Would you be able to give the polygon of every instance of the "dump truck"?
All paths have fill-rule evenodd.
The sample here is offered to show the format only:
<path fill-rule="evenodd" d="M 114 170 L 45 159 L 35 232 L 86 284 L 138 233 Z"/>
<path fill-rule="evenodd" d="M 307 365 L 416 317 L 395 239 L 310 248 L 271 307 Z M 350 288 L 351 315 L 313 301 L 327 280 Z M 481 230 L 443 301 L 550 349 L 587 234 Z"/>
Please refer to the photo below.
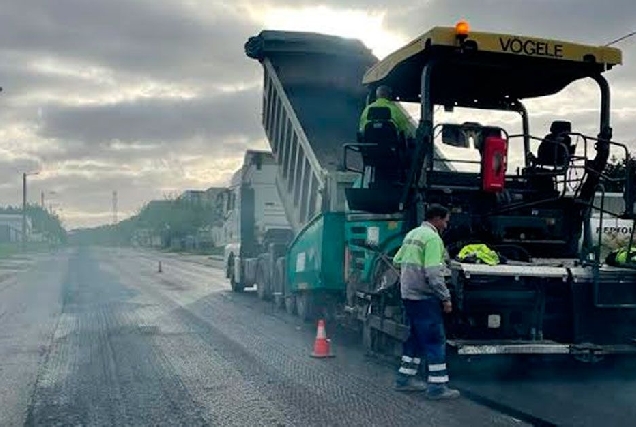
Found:
<path fill-rule="evenodd" d="M 263 268 L 270 264 L 266 261 L 283 255 L 287 244 L 292 236 L 292 231 L 282 206 L 282 202 L 275 184 L 275 177 L 279 168 L 270 152 L 259 150 L 247 150 L 244 156 L 242 165 L 232 176 L 228 186 L 219 196 L 223 214 L 224 260 L 226 276 L 229 280 L 233 291 L 240 292 L 247 288 L 255 287 L 258 282 L 263 282 L 263 275 L 268 275 L 272 272 Z M 256 289 L 261 297 L 265 297 L 265 289 L 261 286 Z"/>
<path fill-rule="evenodd" d="M 261 63 L 264 71 L 263 125 L 278 166 L 276 184 L 294 234 L 281 256 L 267 261 L 272 272 L 264 285 L 277 304 L 305 319 L 335 316 L 354 320 L 360 328 L 366 348 L 396 355 L 409 332 L 400 301 L 399 272 L 391 261 L 407 232 L 422 222 L 428 205 L 438 202 L 452 209 L 451 225 L 443 237 L 448 251 L 447 280 L 455 309 L 446 319 L 448 345 L 460 355 L 495 354 L 561 354 L 592 362 L 606 354 L 636 353 L 636 268 L 607 266 L 600 254 L 600 233 L 593 233 L 592 218 L 598 218 L 598 229 L 603 229 L 603 219 L 612 214 L 593 200 L 604 193 L 605 171 L 611 150 L 618 150 L 627 160 L 623 220 L 634 222 L 634 164 L 626 145 L 613 141 L 610 120 L 610 87 L 603 74 L 623 63 L 620 49 L 523 36 L 470 31 L 465 21 L 454 27 L 434 27 L 380 61 L 360 41 L 317 34 L 265 31 L 247 40 L 245 54 Z M 549 135 L 538 138 L 530 132 L 530 115 L 523 101 L 556 95 L 582 78 L 596 82 L 600 93 L 598 135 L 590 136 L 574 130 L 566 117 L 554 118 Z M 396 130 L 385 111 L 375 111 L 371 125 L 359 132 L 359 114 L 373 99 L 378 85 L 389 85 L 398 101 L 419 107 L 419 122 L 412 122 L 416 138 L 406 138 Z M 472 111 L 504 111 L 518 114 L 521 133 L 515 134 L 499 126 L 475 122 L 437 122 L 433 114 L 441 108 L 450 113 L 460 108 Z M 493 265 L 458 259 L 459 250 L 471 243 L 485 244 L 506 261 Z M 508 164 L 513 153 L 524 160 L 514 171 Z M 449 158 L 447 147 L 464 150 L 459 158 Z"/>
<path fill-rule="evenodd" d="M 367 94 L 361 82 L 364 72 L 379 61 L 364 44 L 357 40 L 315 33 L 282 31 L 263 31 L 246 42 L 245 49 L 247 56 L 260 62 L 264 70 L 262 116 L 262 124 L 278 167 L 275 181 L 293 236 L 287 243 L 287 249 L 271 263 L 264 259 L 260 260 L 255 269 L 267 272 L 259 276 L 256 285 L 260 295 L 266 299 L 271 297 L 279 306 L 307 321 L 324 312 L 324 308 L 342 305 L 344 293 L 344 230 L 346 203 L 344 191 L 358 179 L 358 175 L 342 168 L 342 147 L 355 135 L 360 112 L 365 106 Z"/>

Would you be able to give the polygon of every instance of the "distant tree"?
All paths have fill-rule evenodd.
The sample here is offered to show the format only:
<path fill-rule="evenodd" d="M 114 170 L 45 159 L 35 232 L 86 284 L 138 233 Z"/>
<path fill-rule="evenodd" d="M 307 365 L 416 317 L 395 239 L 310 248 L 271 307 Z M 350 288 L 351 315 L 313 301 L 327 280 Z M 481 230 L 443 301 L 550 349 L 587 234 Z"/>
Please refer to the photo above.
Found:
<path fill-rule="evenodd" d="M 624 158 L 619 160 L 616 156 L 612 156 L 609 161 L 604 174 L 610 179 L 604 180 L 603 184 L 606 192 L 613 192 L 622 193 L 624 188 L 624 182 L 626 174 L 626 159 Z"/>
<path fill-rule="evenodd" d="M 185 238 L 190 235 L 195 235 L 200 228 L 217 224 L 221 215 L 220 210 L 214 205 L 208 206 L 166 196 L 161 200 L 156 200 L 145 204 L 134 216 L 116 224 L 77 231 L 74 236 L 75 241 L 90 244 L 113 244 L 124 245 L 130 243 L 137 232 L 143 231 L 162 238 L 165 246 L 169 246 L 173 240 Z"/>
<path fill-rule="evenodd" d="M 62 224 L 60 219 L 56 214 L 44 209 L 38 205 L 27 205 L 27 214 L 31 219 L 34 231 L 41 233 L 50 240 L 58 241 L 62 243 L 67 243 L 67 233 Z"/>

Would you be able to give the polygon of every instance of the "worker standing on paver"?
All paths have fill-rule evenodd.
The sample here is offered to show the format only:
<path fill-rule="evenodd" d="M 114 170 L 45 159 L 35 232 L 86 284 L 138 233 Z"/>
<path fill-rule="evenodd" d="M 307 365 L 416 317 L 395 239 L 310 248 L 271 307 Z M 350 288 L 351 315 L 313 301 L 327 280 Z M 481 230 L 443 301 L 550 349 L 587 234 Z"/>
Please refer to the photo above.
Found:
<path fill-rule="evenodd" d="M 401 295 L 408 320 L 411 328 L 409 338 L 404 344 L 402 360 L 396 380 L 396 389 L 402 391 L 425 391 L 429 399 L 450 399 L 459 397 L 459 392 L 448 387 L 449 378 L 447 370 L 445 349 L 446 343 L 442 310 L 449 314 L 452 310 L 450 294 L 444 279 L 444 259 L 445 251 L 441 233 L 446 229 L 450 216 L 449 210 L 439 204 L 431 204 L 427 210 L 424 222 L 406 235 L 401 247 L 393 260 L 401 269 Z M 416 374 L 421 362 L 420 355 L 425 355 L 428 369 L 427 385 L 416 379 Z"/>

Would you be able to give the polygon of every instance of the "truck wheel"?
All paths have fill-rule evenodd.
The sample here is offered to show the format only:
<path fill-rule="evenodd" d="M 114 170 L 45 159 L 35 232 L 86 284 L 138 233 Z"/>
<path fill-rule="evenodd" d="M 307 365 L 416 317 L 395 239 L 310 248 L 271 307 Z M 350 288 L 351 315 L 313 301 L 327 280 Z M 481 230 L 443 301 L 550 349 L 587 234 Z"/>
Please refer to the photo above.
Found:
<path fill-rule="evenodd" d="M 367 355 L 374 355 L 377 351 L 377 338 L 378 332 L 370 326 L 369 321 L 364 321 L 362 324 L 362 336 L 363 346 Z"/>
<path fill-rule="evenodd" d="M 284 296 L 277 294 L 275 295 L 274 296 L 274 306 L 276 310 L 281 310 L 284 308 L 285 304 L 285 300 Z"/>
<path fill-rule="evenodd" d="M 244 291 L 244 287 L 243 285 L 236 282 L 235 277 L 235 275 L 233 269 L 230 273 L 230 280 L 231 288 L 233 292 L 242 292 Z"/>
<path fill-rule="evenodd" d="M 285 308 L 287 313 L 293 316 L 296 312 L 296 298 L 294 295 L 290 295 L 284 297 Z"/>
<path fill-rule="evenodd" d="M 311 293 L 307 292 L 303 292 L 296 297 L 296 301 L 298 317 L 303 321 L 307 322 L 308 321 L 313 320 L 314 314 L 314 297 Z"/>
<path fill-rule="evenodd" d="M 277 260 L 273 273 L 271 286 L 274 294 L 274 305 L 277 310 L 281 310 L 285 308 L 284 285 L 284 271 L 281 260 Z"/>
<path fill-rule="evenodd" d="M 262 262 L 259 262 L 256 273 L 256 284 L 257 292 L 259 299 L 264 300 L 269 299 L 271 293 L 270 292 L 268 284 L 267 277 L 265 273 L 265 267 Z"/>

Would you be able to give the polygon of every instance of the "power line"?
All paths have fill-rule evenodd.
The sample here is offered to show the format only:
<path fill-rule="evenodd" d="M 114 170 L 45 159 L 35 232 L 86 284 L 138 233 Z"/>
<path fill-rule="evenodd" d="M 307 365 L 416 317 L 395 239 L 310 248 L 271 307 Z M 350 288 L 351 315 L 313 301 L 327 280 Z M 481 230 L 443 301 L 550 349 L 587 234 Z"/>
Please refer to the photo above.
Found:
<path fill-rule="evenodd" d="M 611 45 L 619 42 L 635 35 L 636 35 L 636 31 L 634 31 L 632 32 L 627 34 L 621 37 L 606 44 L 605 46 L 611 46 Z"/>

